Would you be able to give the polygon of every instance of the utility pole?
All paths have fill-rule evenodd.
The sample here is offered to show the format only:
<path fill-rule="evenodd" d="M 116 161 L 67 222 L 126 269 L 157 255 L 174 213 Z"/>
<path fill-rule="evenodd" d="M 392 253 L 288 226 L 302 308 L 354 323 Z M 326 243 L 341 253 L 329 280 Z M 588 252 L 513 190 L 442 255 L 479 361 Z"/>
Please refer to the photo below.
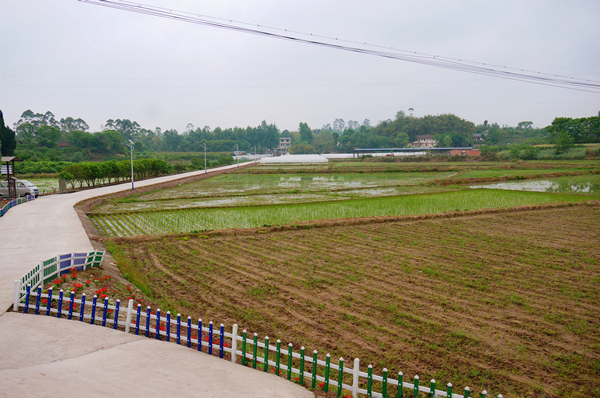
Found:
<path fill-rule="evenodd" d="M 129 142 L 129 144 L 125 143 L 121 143 L 121 144 L 129 147 L 130 151 L 131 173 L 131 177 L 132 189 L 133 192 L 134 188 L 134 181 L 133 162 L 133 152 L 134 144 L 132 140 L 128 140 Z"/>
<path fill-rule="evenodd" d="M 207 166 L 206 153 L 207 147 L 205 142 L 204 144 L 202 144 L 203 149 L 204 147 L 204 152 L 205 168 L 205 174 L 207 174 Z"/>

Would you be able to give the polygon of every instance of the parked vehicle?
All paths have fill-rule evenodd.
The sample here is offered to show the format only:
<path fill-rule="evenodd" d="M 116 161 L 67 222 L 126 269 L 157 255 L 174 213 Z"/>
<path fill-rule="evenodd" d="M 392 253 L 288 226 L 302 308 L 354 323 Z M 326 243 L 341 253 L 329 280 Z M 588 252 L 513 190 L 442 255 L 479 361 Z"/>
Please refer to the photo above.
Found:
<path fill-rule="evenodd" d="M 16 185 L 17 197 L 24 197 L 29 195 L 37 198 L 39 195 L 39 189 L 35 185 L 30 182 L 26 180 L 17 180 Z M 9 198 L 8 183 L 5 179 L 5 181 L 0 182 L 0 197 Z"/>

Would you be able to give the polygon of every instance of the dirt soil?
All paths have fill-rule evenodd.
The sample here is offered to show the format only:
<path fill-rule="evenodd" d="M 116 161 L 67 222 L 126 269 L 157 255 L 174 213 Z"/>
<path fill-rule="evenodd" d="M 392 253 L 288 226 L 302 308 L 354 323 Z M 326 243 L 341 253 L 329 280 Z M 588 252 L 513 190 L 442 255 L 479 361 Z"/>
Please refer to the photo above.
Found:
<path fill-rule="evenodd" d="M 332 358 L 359 359 L 364 367 L 371 363 L 377 375 L 386 367 L 392 375 L 402 370 L 407 381 L 417 374 L 424 380 L 437 379 L 439 387 L 451 381 L 457 391 L 468 385 L 472 391 L 488 390 L 490 396 L 519 397 L 600 397 L 600 216 L 600 205 L 590 205 L 445 218 L 395 221 L 360 225 L 340 225 L 294 230 L 268 230 L 234 234 L 169 236 L 151 239 L 116 239 L 108 243 L 123 272 L 123 265 L 162 308 L 228 325 L 236 323 L 243 329 L 286 343 L 318 350 L 320 358 L 331 352 Z"/>

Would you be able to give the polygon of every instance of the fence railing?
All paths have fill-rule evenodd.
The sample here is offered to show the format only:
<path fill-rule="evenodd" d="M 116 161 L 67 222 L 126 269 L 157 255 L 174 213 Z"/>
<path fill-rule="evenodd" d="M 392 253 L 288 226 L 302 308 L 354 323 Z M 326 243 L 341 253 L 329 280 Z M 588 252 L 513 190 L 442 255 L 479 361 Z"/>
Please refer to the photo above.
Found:
<path fill-rule="evenodd" d="M 0 217 L 4 216 L 8 211 L 11 208 L 23 203 L 30 201 L 35 200 L 35 196 L 28 195 L 28 196 L 12 200 L 5 205 L 0 209 Z"/>
<path fill-rule="evenodd" d="M 36 289 L 29 285 L 21 285 L 20 281 L 15 281 L 15 312 L 22 308 L 24 312 L 77 320 L 157 339 L 163 339 L 224 359 L 226 354 L 233 363 L 239 363 L 268 372 L 270 368 L 276 374 L 292 380 L 292 375 L 296 375 L 295 381 L 302 385 L 309 381 L 312 389 L 318 385 L 326 392 L 333 388 L 340 398 L 344 390 L 349 391 L 354 398 L 361 394 L 371 397 L 399 398 L 418 397 L 421 392 L 430 398 L 441 397 L 464 398 L 470 397 L 470 390 L 467 386 L 460 394 L 454 393 L 452 384 L 446 384 L 445 391 L 436 389 L 436 380 L 431 380 L 428 385 L 421 385 L 418 375 L 410 381 L 405 381 L 400 371 L 394 379 L 384 367 L 382 376 L 374 375 L 372 366 L 368 365 L 367 372 L 360 371 L 360 361 L 357 357 L 352 363 L 352 367 L 345 366 L 343 358 L 339 358 L 338 364 L 332 362 L 330 354 L 319 360 L 317 350 L 308 353 L 304 347 L 300 347 L 300 352 L 294 352 L 292 344 L 284 345 L 278 339 L 273 346 L 266 336 L 263 341 L 258 341 L 258 333 L 251 335 L 245 330 L 239 335 L 237 324 L 232 325 L 232 332 L 225 332 L 223 323 L 217 327 L 211 322 L 204 324 L 202 318 L 195 321 L 189 316 L 183 320 L 180 313 L 173 317 L 170 312 L 163 314 L 159 308 L 154 314 L 149 306 L 143 309 L 140 303 L 134 309 L 133 300 L 129 300 L 126 308 L 121 308 L 119 299 L 112 306 L 108 298 L 99 301 L 96 294 L 89 303 L 84 292 L 79 300 L 72 291 L 66 298 L 62 289 L 57 296 L 49 289 L 45 294 L 39 284 Z M 487 391 L 482 391 L 479 398 L 488 397 Z M 17 302 L 16 297 L 22 297 Z"/>
<path fill-rule="evenodd" d="M 99 266 L 101 264 L 105 251 L 91 251 L 93 252 L 59 254 L 49 259 L 40 261 L 36 266 L 19 280 L 15 280 L 15 288 L 14 307 L 15 311 L 18 309 L 17 304 L 24 298 L 23 286 L 29 286 L 33 289 L 40 287 L 69 272 L 73 268 L 79 271 L 95 266 Z"/>

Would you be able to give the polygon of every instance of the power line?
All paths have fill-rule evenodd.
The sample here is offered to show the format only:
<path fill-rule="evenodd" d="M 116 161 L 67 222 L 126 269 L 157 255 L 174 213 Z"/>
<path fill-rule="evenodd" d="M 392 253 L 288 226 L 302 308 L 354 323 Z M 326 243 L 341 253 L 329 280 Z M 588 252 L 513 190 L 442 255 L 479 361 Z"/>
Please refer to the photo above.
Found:
<path fill-rule="evenodd" d="M 498 65 L 481 63 L 467 60 L 420 53 L 346 40 L 283 29 L 212 17 L 159 7 L 154 7 L 122 0 L 77 0 L 80 2 L 153 16 L 245 33 L 274 38 L 317 46 L 415 63 L 453 70 L 543 85 L 596 93 L 600 93 L 600 82 L 561 75 L 544 73 Z M 347 43 L 352 45 L 346 45 L 341 43 Z M 299 37 L 301 35 L 307 38 Z"/>

